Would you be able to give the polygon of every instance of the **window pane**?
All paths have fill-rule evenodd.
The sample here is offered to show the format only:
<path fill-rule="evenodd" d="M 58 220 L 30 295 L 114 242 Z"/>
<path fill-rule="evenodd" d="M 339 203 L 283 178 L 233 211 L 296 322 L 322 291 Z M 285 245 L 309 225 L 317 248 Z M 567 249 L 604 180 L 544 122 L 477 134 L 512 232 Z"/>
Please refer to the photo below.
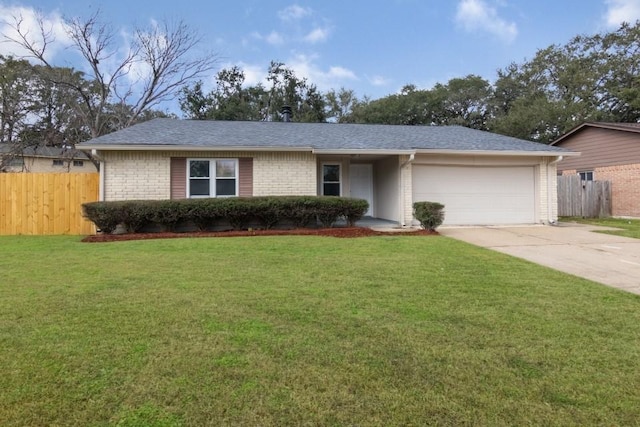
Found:
<path fill-rule="evenodd" d="M 204 177 L 206 178 L 210 176 L 209 171 L 209 166 L 210 162 L 207 160 L 197 160 L 193 161 L 190 161 L 190 177 Z"/>
<path fill-rule="evenodd" d="M 338 183 L 324 183 L 323 186 L 323 195 L 330 196 L 340 196 L 340 184 Z"/>
<path fill-rule="evenodd" d="M 216 182 L 216 196 L 236 196 L 236 179 L 218 179 Z"/>
<path fill-rule="evenodd" d="M 323 181 L 326 182 L 339 182 L 340 180 L 340 169 L 339 165 L 324 165 L 323 168 Z"/>
<path fill-rule="evenodd" d="M 210 196 L 210 179 L 190 179 L 190 196 Z"/>
<path fill-rule="evenodd" d="M 236 164 L 234 160 L 216 160 L 216 177 L 224 177 L 235 178 L 235 164 Z"/>
<path fill-rule="evenodd" d="M 579 175 L 583 181 L 592 181 L 594 180 L 593 173 L 592 171 L 587 171 L 583 172 L 579 172 Z"/>

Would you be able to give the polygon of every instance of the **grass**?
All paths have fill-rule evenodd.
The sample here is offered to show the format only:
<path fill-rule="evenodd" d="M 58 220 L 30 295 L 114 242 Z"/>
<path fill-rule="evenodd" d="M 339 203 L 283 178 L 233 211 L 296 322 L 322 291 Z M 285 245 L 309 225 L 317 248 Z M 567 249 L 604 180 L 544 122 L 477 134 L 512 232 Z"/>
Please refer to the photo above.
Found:
<path fill-rule="evenodd" d="M 592 218 L 570 217 L 565 217 L 560 219 L 561 221 L 570 222 L 576 222 L 586 224 L 618 228 L 621 230 L 600 230 L 597 232 L 633 238 L 640 239 L 640 219 L 608 218 Z"/>
<path fill-rule="evenodd" d="M 0 425 L 157 426 L 250 425 L 634 425 L 640 417 L 640 297 L 446 238 L 397 236 L 348 239 L 291 236 L 287 237 L 184 239 L 85 244 L 72 237 L 1 237 L 0 247 Z"/>

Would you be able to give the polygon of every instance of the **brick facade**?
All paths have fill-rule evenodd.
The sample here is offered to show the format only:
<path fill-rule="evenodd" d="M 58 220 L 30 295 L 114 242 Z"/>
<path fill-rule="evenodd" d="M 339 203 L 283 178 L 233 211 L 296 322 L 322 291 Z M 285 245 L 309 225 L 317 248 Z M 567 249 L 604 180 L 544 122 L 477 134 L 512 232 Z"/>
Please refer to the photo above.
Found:
<path fill-rule="evenodd" d="M 169 199 L 171 195 L 171 158 L 253 158 L 253 196 L 278 195 L 315 195 L 317 183 L 316 174 L 316 159 L 312 153 L 228 152 L 161 152 L 149 151 L 147 152 L 102 152 L 104 171 L 104 200 L 142 200 Z"/>
<path fill-rule="evenodd" d="M 623 217 L 640 217 L 640 164 L 625 165 L 602 167 L 593 169 L 595 180 L 607 181 L 611 181 L 611 189 L 612 215 Z M 575 174 L 579 171 L 575 170 L 563 170 L 561 175 L 570 175 Z"/>
<path fill-rule="evenodd" d="M 612 216 L 621 216 L 640 217 L 640 164 L 625 165 L 596 168 L 594 171 L 594 179 L 610 181 L 612 192 Z"/>

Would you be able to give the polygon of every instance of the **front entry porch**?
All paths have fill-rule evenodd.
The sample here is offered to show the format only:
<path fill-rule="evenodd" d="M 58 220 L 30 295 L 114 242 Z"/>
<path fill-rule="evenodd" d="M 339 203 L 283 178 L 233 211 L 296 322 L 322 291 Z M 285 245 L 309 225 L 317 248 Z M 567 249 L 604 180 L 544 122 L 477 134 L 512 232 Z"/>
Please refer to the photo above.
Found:
<path fill-rule="evenodd" d="M 388 222 L 379 225 L 388 226 L 390 221 L 394 225 L 404 224 L 404 205 L 403 182 L 401 170 L 406 156 L 396 155 L 333 155 L 325 155 L 317 157 L 318 194 L 366 199 L 369 204 L 369 209 L 365 215 L 370 221 L 379 219 Z"/>

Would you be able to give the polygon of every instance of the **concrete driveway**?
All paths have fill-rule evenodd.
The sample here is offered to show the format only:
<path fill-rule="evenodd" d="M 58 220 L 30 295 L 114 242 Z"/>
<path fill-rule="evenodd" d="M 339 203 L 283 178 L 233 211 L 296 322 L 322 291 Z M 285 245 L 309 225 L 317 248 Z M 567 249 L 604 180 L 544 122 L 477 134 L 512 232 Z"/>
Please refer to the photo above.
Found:
<path fill-rule="evenodd" d="M 606 228 L 574 224 L 561 223 L 557 226 L 488 227 L 439 228 L 439 234 L 521 258 L 561 271 L 640 295 L 640 240 L 593 232 L 593 230 Z"/>

